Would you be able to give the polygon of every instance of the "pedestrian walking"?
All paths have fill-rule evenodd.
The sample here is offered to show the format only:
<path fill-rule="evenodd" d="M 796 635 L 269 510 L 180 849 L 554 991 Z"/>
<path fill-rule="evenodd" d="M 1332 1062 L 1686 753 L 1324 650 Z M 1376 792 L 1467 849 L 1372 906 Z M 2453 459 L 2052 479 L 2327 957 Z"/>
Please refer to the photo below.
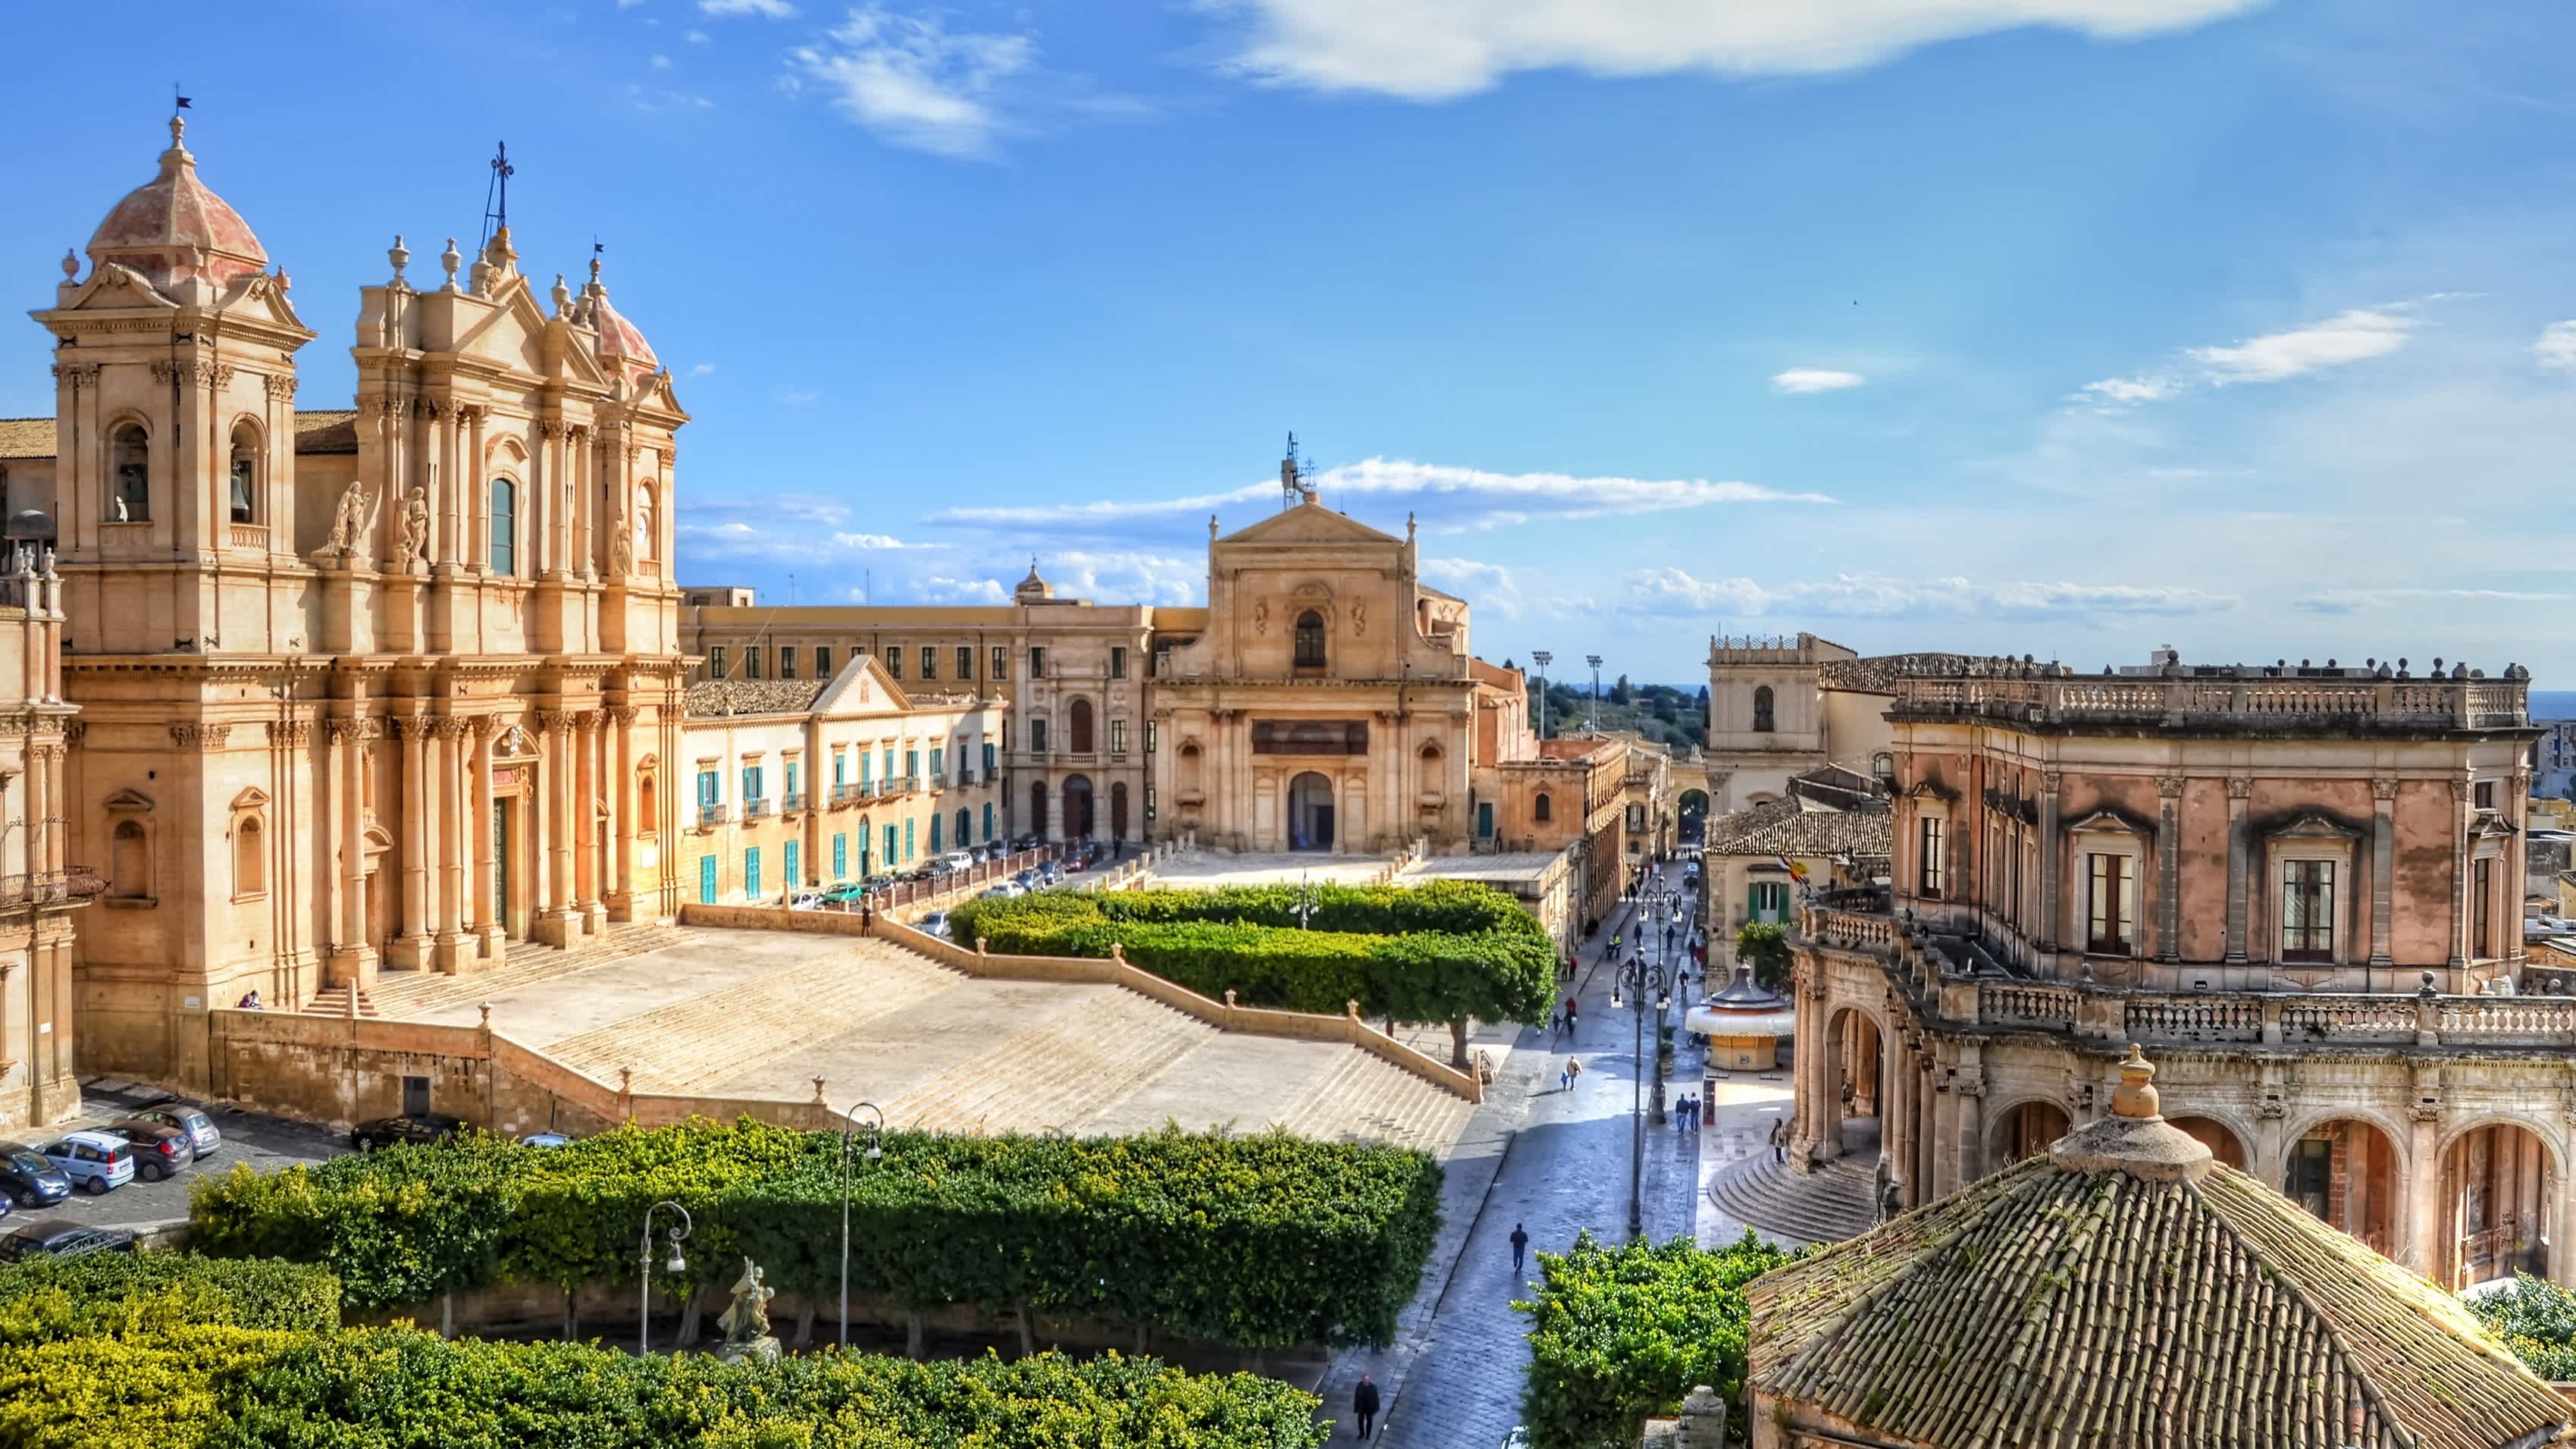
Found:
<path fill-rule="evenodd" d="M 1569 1033 L 1573 1031 L 1577 1023 L 1578 1001 L 1574 996 L 1570 995 L 1565 999 L 1564 1012 L 1566 1027 Z"/>
<path fill-rule="evenodd" d="M 1353 1391 L 1353 1409 L 1357 1418 L 1356 1437 L 1364 1441 L 1371 1437 L 1373 1422 L 1380 1408 L 1380 1394 L 1370 1375 L 1364 1373 Z"/>
<path fill-rule="evenodd" d="M 1526 1251 L 1529 1239 L 1524 1225 L 1517 1223 L 1509 1239 L 1513 1255 L 1513 1270 L 1516 1277 L 1524 1272 Z"/>
<path fill-rule="evenodd" d="M 1769 1141 L 1773 1151 L 1775 1164 L 1785 1163 L 1785 1150 L 1788 1135 L 1786 1118 L 1775 1120 L 1769 1135 Z"/>
<path fill-rule="evenodd" d="M 1578 1059 L 1569 1055 L 1564 1069 L 1568 1090 L 1578 1081 L 1584 1069 Z"/>

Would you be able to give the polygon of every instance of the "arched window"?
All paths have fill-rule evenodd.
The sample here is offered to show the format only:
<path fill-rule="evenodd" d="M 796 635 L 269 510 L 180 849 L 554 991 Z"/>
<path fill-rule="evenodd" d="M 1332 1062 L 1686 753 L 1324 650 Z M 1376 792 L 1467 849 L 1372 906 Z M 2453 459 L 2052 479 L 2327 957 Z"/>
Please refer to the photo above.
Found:
<path fill-rule="evenodd" d="M 1294 625 L 1294 664 L 1301 668 L 1320 668 L 1326 665 L 1325 629 L 1322 615 L 1316 610 L 1307 610 L 1299 615 Z"/>
<path fill-rule="evenodd" d="M 143 826 L 137 821 L 127 819 L 116 826 L 112 836 L 111 855 L 111 888 L 118 897 L 147 898 L 151 895 L 146 837 Z"/>
<path fill-rule="evenodd" d="M 1756 732 L 1772 732 L 1774 728 L 1774 694 L 1770 686 L 1758 686 L 1753 693 L 1753 718 L 1752 729 Z"/>
<path fill-rule="evenodd" d="M 490 548 L 489 563 L 491 572 L 506 576 L 515 575 L 516 484 L 508 478 L 496 478 L 491 481 L 489 499 Z"/>
<path fill-rule="evenodd" d="M 1872 757 L 1872 772 L 1881 782 L 1893 782 L 1895 774 L 1893 754 L 1886 752 L 1879 752 Z"/>
<path fill-rule="evenodd" d="M 1535 796 L 1533 808 L 1533 817 L 1535 821 L 1544 823 L 1552 820 L 1552 801 L 1549 794 L 1542 792 Z"/>
<path fill-rule="evenodd" d="M 256 499 L 258 440 L 257 432 L 246 423 L 237 427 L 233 435 L 230 459 L 228 493 L 230 522 L 250 525 L 257 521 Z"/>
<path fill-rule="evenodd" d="M 140 424 L 129 422 L 118 427 L 111 436 L 110 451 L 113 490 L 109 521 L 146 521 L 149 517 L 149 446 L 147 433 Z"/>
<path fill-rule="evenodd" d="M 265 890 L 264 867 L 264 829 L 258 815 L 246 815 L 236 825 L 233 844 L 233 894 L 237 899 L 263 894 Z"/>
<path fill-rule="evenodd" d="M 1094 713 L 1089 700 L 1078 698 L 1071 702 L 1068 714 L 1069 749 L 1076 754 L 1089 754 L 1094 749 Z"/>
<path fill-rule="evenodd" d="M 634 534 L 634 552 L 637 558 L 649 560 L 658 558 L 658 530 L 655 489 L 651 483 L 639 487 L 637 501 L 637 517 Z"/>

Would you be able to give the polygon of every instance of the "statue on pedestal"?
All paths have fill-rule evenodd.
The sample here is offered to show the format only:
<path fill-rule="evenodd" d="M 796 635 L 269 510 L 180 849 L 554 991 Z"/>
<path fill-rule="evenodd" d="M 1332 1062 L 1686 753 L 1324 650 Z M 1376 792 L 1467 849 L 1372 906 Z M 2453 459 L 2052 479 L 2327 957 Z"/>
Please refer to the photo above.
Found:
<path fill-rule="evenodd" d="M 363 529 L 362 515 L 368 491 L 362 481 L 354 480 L 346 486 L 337 503 L 326 542 L 320 553 L 324 557 L 347 558 L 356 552 Z"/>
<path fill-rule="evenodd" d="M 398 542 L 398 556 L 401 572 L 413 572 L 416 565 L 425 565 L 430 526 L 430 515 L 425 492 L 421 486 L 416 485 L 409 490 L 405 500 L 402 538 Z"/>
<path fill-rule="evenodd" d="M 718 1356 L 725 1362 L 739 1362 L 746 1359 L 775 1360 L 780 1356 L 781 1346 L 771 1334 L 767 1304 L 776 1292 L 762 1284 L 762 1271 L 746 1256 L 742 1275 L 731 1288 L 732 1301 L 718 1320 L 725 1337 Z"/>

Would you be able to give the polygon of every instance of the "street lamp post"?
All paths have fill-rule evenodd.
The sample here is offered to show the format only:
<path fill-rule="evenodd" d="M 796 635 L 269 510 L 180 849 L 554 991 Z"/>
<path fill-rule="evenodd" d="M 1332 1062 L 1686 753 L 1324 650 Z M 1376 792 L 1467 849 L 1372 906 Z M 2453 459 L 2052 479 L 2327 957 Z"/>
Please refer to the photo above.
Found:
<path fill-rule="evenodd" d="M 664 1229 L 668 1244 L 667 1276 L 676 1277 L 686 1271 L 687 1264 L 679 1244 L 690 1235 L 693 1225 L 685 1208 L 673 1201 L 664 1200 L 649 1207 L 643 1224 L 639 1254 L 642 1280 L 639 1325 L 639 1356 L 649 1351 L 650 1281 L 654 1258 L 653 1237 L 654 1214 L 666 1209 L 678 1216 L 678 1224 Z"/>
<path fill-rule="evenodd" d="M 1540 671 L 1539 680 L 1540 690 L 1539 737 L 1543 742 L 1547 737 L 1547 713 L 1548 709 L 1546 671 L 1552 662 L 1553 654 L 1546 650 L 1533 650 L 1532 657 Z"/>
<path fill-rule="evenodd" d="M 1632 1161 L 1628 1230 L 1632 1240 L 1643 1236 L 1642 1211 L 1642 1177 L 1646 1116 L 1645 1079 L 1654 1069 L 1646 1054 L 1643 1029 L 1649 991 L 1655 994 L 1659 1037 L 1662 1020 L 1669 1005 L 1669 990 L 1659 973 L 1647 967 L 1640 942 L 1628 962 L 1618 968 L 1612 1008 L 1619 1008 L 1623 991 L 1633 1012 Z M 1654 1089 L 1655 1113 L 1659 1121 L 1664 1114 L 1663 1086 L 1658 1076 Z M 1641 906 L 1647 903 L 1642 891 L 1636 898 Z"/>
<path fill-rule="evenodd" d="M 1585 656 L 1592 672 L 1592 686 L 1588 724 L 1588 730 L 1597 734 L 1599 729 L 1598 710 L 1600 691 L 1599 673 L 1602 662 L 1602 656 L 1595 654 Z"/>
<path fill-rule="evenodd" d="M 850 1152 L 856 1112 L 863 1109 L 872 1113 L 875 1119 L 871 1128 L 871 1140 L 865 1156 L 872 1166 L 882 1159 L 881 1139 L 885 1124 L 883 1112 L 873 1102 L 861 1101 L 844 1112 L 844 1141 L 841 1156 L 841 1191 L 840 1302 L 838 1344 L 843 1350 L 847 1347 L 850 1244 Z"/>

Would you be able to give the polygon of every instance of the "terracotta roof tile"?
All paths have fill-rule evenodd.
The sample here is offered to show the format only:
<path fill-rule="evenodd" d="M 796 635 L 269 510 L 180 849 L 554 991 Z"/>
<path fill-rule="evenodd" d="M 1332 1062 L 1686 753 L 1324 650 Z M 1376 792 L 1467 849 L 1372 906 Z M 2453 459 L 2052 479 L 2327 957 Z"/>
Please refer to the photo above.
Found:
<path fill-rule="evenodd" d="M 1839 1416 L 1875 1435 L 1930 1446 L 2091 1446 L 2160 1449 L 2293 1445 L 2488 1449 L 2545 1440 L 2576 1411 L 2486 1335 L 2453 1297 L 2321 1223 L 2252 1177 L 2215 1164 L 2195 1180 L 2154 1180 L 2124 1171 L 2080 1171 L 2044 1155 L 1870 1233 L 1765 1276 L 1748 1287 L 1750 1375 L 1759 1392 Z"/>
<path fill-rule="evenodd" d="M 42 417 L 0 419 L 0 459 L 53 458 L 57 452 L 56 421 L 52 416 Z"/>
<path fill-rule="evenodd" d="M 741 715 L 799 713 L 809 711 L 830 680 L 702 680 L 688 685 L 684 697 L 685 715 L 692 719 Z"/>
<path fill-rule="evenodd" d="M 1884 803 L 1856 809 L 1835 809 L 1793 796 L 1736 811 L 1708 823 L 1704 852 L 1715 855 L 1810 856 L 1842 854 L 1887 857 L 1892 851 L 1891 816 Z"/>

